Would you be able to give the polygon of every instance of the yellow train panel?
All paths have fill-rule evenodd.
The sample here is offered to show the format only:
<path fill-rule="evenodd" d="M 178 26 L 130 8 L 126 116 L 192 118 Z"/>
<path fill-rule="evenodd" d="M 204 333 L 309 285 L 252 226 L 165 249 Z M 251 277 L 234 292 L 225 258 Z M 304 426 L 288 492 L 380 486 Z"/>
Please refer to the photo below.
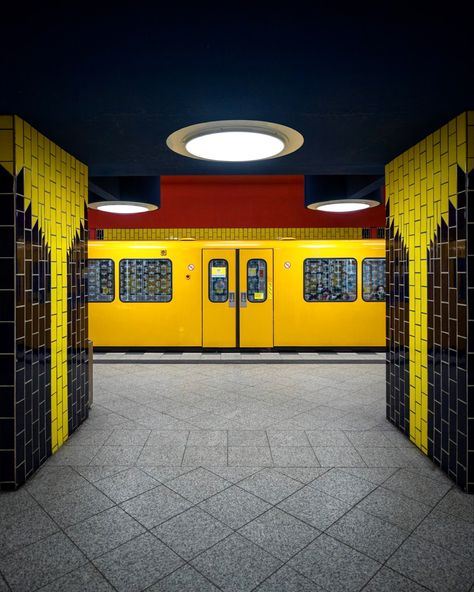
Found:
<path fill-rule="evenodd" d="M 203 250 L 203 285 L 202 308 L 203 336 L 202 347 L 220 347 L 231 348 L 236 347 L 236 339 L 237 335 L 236 326 L 237 319 L 236 312 L 236 249 L 222 249 L 212 248 Z"/>
<path fill-rule="evenodd" d="M 273 249 L 240 249 L 239 253 L 240 285 L 240 346 L 251 348 L 273 348 L 273 331 L 274 327 L 273 310 Z"/>
<path fill-rule="evenodd" d="M 385 347 L 385 300 L 365 301 L 362 296 L 362 267 L 365 259 L 385 259 L 385 244 L 384 240 L 267 241 L 138 241 L 90 241 L 89 246 L 89 259 L 112 259 L 116 284 L 113 302 L 89 302 L 89 332 L 95 346 L 106 347 L 336 347 Z M 147 259 L 166 259 L 172 267 L 172 291 L 169 302 L 123 302 L 120 297 L 120 260 Z M 356 271 L 357 281 L 351 294 L 339 291 L 337 301 L 310 299 L 305 291 L 305 278 L 312 259 L 349 260 L 351 270 Z M 255 283 L 261 273 L 265 273 L 265 282 Z M 265 261 L 264 272 L 259 267 L 258 261 Z M 211 299 L 211 283 L 216 290 Z M 312 282 L 319 274 L 312 272 Z"/>
<path fill-rule="evenodd" d="M 275 316 L 275 346 L 286 347 L 294 346 L 309 347 L 385 347 L 385 301 L 371 301 L 367 302 L 362 299 L 361 277 L 363 260 L 367 258 L 385 258 L 385 246 L 384 241 L 371 241 L 319 241 L 314 243 L 278 245 L 274 252 L 275 294 L 274 298 Z M 314 258 L 355 259 L 357 274 L 357 296 L 355 301 L 315 301 L 309 302 L 304 299 L 304 260 Z"/>
<path fill-rule="evenodd" d="M 89 259 L 110 259 L 114 260 L 115 276 L 115 296 L 113 302 L 98 302 L 89 304 L 89 334 L 95 346 L 108 347 L 152 347 L 156 346 L 179 347 L 202 346 L 201 299 L 202 288 L 201 279 L 201 248 L 193 244 L 180 244 L 176 249 L 176 244 L 123 242 L 111 243 L 98 241 L 89 243 Z M 172 296 L 170 302 L 122 302 L 120 298 L 120 289 L 119 266 L 122 259 L 169 259 L 172 263 Z"/>

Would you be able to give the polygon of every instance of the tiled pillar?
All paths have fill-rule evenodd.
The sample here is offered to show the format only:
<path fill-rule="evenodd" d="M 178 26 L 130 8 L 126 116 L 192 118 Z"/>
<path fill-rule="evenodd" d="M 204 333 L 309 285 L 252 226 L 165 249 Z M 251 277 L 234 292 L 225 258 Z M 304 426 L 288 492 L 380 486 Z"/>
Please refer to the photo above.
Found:
<path fill-rule="evenodd" d="M 387 164 L 386 170 L 387 222 L 387 269 L 389 297 L 387 311 L 387 417 L 404 432 L 421 451 L 426 454 L 466 491 L 474 492 L 474 308 L 473 304 L 474 284 L 474 208 L 470 202 L 474 197 L 474 112 L 465 112 Z"/>
<path fill-rule="evenodd" d="M 16 116 L 0 116 L 0 271 L 0 488 L 14 488 L 21 484 L 53 453 L 66 441 L 69 435 L 88 415 L 87 316 L 85 268 L 87 255 L 87 167 L 75 159 Z"/>

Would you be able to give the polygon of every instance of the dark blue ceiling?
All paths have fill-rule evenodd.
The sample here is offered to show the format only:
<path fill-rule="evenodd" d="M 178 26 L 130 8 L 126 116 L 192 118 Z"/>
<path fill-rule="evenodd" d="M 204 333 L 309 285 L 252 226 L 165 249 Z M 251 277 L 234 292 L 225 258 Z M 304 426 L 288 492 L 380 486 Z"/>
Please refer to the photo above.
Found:
<path fill-rule="evenodd" d="M 214 10 L 199 2 L 192 10 L 177 1 L 175 9 L 156 3 L 157 8 L 144 12 L 141 3 L 113 12 L 97 7 L 89 13 L 80 5 L 47 11 L 42 7 L 27 13 L 20 5 L 3 19 L 0 47 L 2 66 L 0 113 L 15 112 L 90 166 L 91 175 L 280 174 L 381 174 L 387 161 L 462 111 L 474 106 L 474 63 L 472 18 L 446 14 L 379 14 L 357 10 L 343 15 L 329 9 L 307 8 L 288 2 L 284 8 L 257 3 L 250 8 L 244 3 L 225 3 L 226 8 Z M 168 151 L 165 138 L 178 128 L 208 120 L 241 118 L 273 121 L 296 128 L 306 139 L 301 150 L 284 158 L 255 163 L 212 163 L 189 159 Z"/>

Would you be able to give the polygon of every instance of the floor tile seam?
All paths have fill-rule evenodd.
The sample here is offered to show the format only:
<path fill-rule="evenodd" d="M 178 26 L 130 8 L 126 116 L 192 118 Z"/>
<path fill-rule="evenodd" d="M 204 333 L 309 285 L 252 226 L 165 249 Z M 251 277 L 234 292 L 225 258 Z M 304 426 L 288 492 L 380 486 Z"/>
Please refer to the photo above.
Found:
<path fill-rule="evenodd" d="M 375 486 L 376 488 L 380 487 L 384 483 L 398 471 L 401 467 L 336 467 L 341 469 L 342 470 L 346 470 L 362 468 L 375 469 L 395 469 L 395 472 L 390 475 L 383 480 L 383 481 L 379 483 L 379 482 L 375 483 L 364 477 L 356 476 L 360 479 L 368 482 Z"/>
<path fill-rule="evenodd" d="M 366 556 L 382 565 L 381 567 L 385 566 L 389 560 L 399 549 L 408 539 L 414 533 L 397 525 L 395 525 L 389 522 L 362 510 L 357 510 L 361 512 L 370 516 L 377 518 L 383 522 L 392 526 L 396 526 L 399 530 L 403 532 L 404 536 L 403 540 L 397 546 L 394 550 L 386 559 L 382 561 L 357 548 L 353 546 L 349 543 L 345 541 L 338 538 L 337 535 L 328 532 L 328 530 L 332 528 L 332 526 L 336 525 L 340 520 L 346 516 L 348 512 L 336 520 L 333 524 L 326 528 L 323 532 L 327 535 L 361 554 Z M 351 508 L 351 510 L 355 508 Z"/>
<path fill-rule="evenodd" d="M 428 516 L 437 505 L 432 506 L 429 504 L 401 493 L 400 491 L 394 490 L 388 487 L 384 483 L 378 486 L 380 488 L 391 493 L 399 496 L 406 500 L 422 505 L 429 509 Z M 440 499 L 444 499 L 445 496 L 450 490 Z M 399 467 L 400 470 L 406 467 Z"/>
<path fill-rule="evenodd" d="M 146 474 L 157 481 L 161 485 L 165 485 L 166 483 L 191 472 L 196 469 L 189 467 L 185 467 L 178 465 L 163 466 L 161 465 L 143 465 L 143 467 L 137 467 Z M 185 468 L 189 469 L 177 477 L 172 477 L 171 479 L 167 479 L 167 481 L 161 481 L 157 478 L 147 472 L 146 467 L 165 468 L 175 468 L 181 470 Z"/>
<path fill-rule="evenodd" d="M 102 493 L 114 503 L 114 505 L 119 506 L 123 503 L 127 502 L 145 493 L 147 493 L 159 487 L 165 485 L 159 481 L 146 473 L 145 474 L 149 477 L 155 481 L 156 481 L 156 485 L 154 485 L 148 489 L 145 490 L 126 499 L 121 501 L 117 501 L 112 498 L 106 493 L 104 492 L 93 483 L 92 484 Z M 135 468 L 143 472 L 141 468 L 137 466 L 129 466 L 124 472 Z M 104 480 L 110 477 L 104 477 L 105 478 L 98 481 Z M 115 474 L 109 478 L 111 478 L 117 476 Z"/>
<path fill-rule="evenodd" d="M 152 536 L 180 558 L 182 559 L 175 551 L 150 531 L 152 530 L 142 527 L 146 529 L 126 541 L 122 542 L 116 546 L 110 548 L 96 556 L 92 558 L 87 558 L 102 575 L 107 579 L 104 573 L 100 569 L 100 567 L 95 562 L 101 559 L 108 554 L 115 551 L 137 539 L 148 534 Z M 86 554 L 81 551 L 84 555 Z"/>
<path fill-rule="evenodd" d="M 271 449 L 270 443 L 267 431 L 266 432 L 266 429 L 264 430 L 268 446 L 270 452 L 270 456 L 272 464 L 272 466 L 275 466 L 275 464 L 273 456 Z"/>
<path fill-rule="evenodd" d="M 287 475 L 284 475 L 288 478 L 291 479 L 300 486 L 294 491 L 290 494 L 284 498 L 275 503 L 269 501 L 255 493 L 247 490 L 238 484 L 238 483 L 234 485 L 245 492 L 255 496 L 259 499 L 272 506 L 272 508 L 270 508 L 263 513 L 265 513 L 273 508 L 281 509 L 276 507 L 280 504 L 285 501 L 293 495 L 305 487 L 305 485 L 298 481 L 293 479 Z M 270 469 L 274 469 L 271 467 L 264 467 L 262 470 L 270 468 Z"/>
<path fill-rule="evenodd" d="M 385 517 L 380 516 L 370 511 L 365 509 L 359 508 L 360 503 L 370 495 L 379 489 L 392 493 L 396 493 L 390 490 L 389 490 L 381 485 L 379 485 L 376 489 L 371 492 L 352 507 L 358 510 L 377 518 L 387 523 L 400 529 L 406 531 L 410 529 L 402 527 L 398 524 Z M 409 530 L 410 534 L 413 534 L 414 530 L 419 526 L 426 516 L 424 516 L 416 525 L 413 529 Z M 415 500 L 411 500 L 411 497 L 409 501 L 415 501 L 415 503 L 420 503 Z"/>
<path fill-rule="evenodd" d="M 438 544 L 429 539 L 425 538 L 423 535 L 416 532 L 423 522 L 430 516 L 435 513 L 437 507 L 453 488 L 452 488 L 445 493 L 436 506 L 432 507 L 428 513 L 419 523 L 413 530 L 409 535 L 418 537 L 432 545 L 443 551 L 448 551 L 453 554 L 461 558 L 469 560 L 472 559 L 458 553 L 454 551 L 450 548 L 449 549 Z M 474 530 L 474 524 L 470 522 L 466 521 L 462 519 L 457 516 L 443 512 L 445 514 L 453 518 L 460 520 L 464 523 L 471 525 Z"/>
<path fill-rule="evenodd" d="M 390 569 L 396 573 L 396 574 L 400 575 L 405 578 L 424 589 L 425 589 L 429 592 L 436 592 L 438 591 L 434 588 L 430 588 L 418 581 L 413 579 L 411 576 L 406 573 L 401 572 L 400 570 L 393 566 L 384 564 L 383 568 L 384 567 Z"/>
<path fill-rule="evenodd" d="M 240 532 L 242 526 L 236 533 L 243 537 L 249 542 L 263 550 L 266 553 L 277 560 L 281 562 L 281 565 L 264 580 L 261 582 L 254 588 L 251 590 L 254 590 L 266 580 L 273 576 L 276 572 L 283 568 L 287 566 L 290 561 L 298 554 L 303 551 L 318 539 L 323 533 L 323 532 L 316 528 L 312 527 L 318 534 L 310 541 L 289 557 L 288 559 L 284 560 L 279 557 L 270 551 L 246 536 Z M 310 581 L 313 581 L 302 573 L 291 567 L 293 569 L 299 574 Z"/>
<path fill-rule="evenodd" d="M 334 541 L 347 547 L 358 554 L 363 556 L 368 559 L 378 564 L 378 567 L 376 571 L 370 579 L 376 575 L 385 565 L 385 562 L 382 562 L 374 558 L 362 551 L 357 549 L 351 545 L 343 541 L 341 541 L 335 537 L 327 533 L 325 529 L 321 534 L 308 544 L 305 548 L 315 542 L 323 534 L 334 540 Z M 314 581 L 307 575 L 299 571 L 297 567 L 290 567 L 311 581 L 320 586 L 319 582 Z M 363 591 L 368 582 L 366 582 L 361 590 Z M 328 592 L 332 592 L 329 589 Z"/>
<path fill-rule="evenodd" d="M 363 464 L 364 465 L 359 467 L 355 466 L 356 467 L 352 466 L 345 467 L 347 466 L 331 466 L 327 467 L 330 469 L 335 468 L 386 468 L 388 467 L 369 467 L 361 456 L 354 447 L 352 447 L 359 457 Z M 319 467 L 324 468 L 326 466 L 321 464 L 321 461 L 313 447 L 313 452 L 319 464 Z M 327 447 L 316 447 L 319 448 L 326 448 L 330 449 L 339 448 L 352 448 L 347 446 L 341 447 L 329 446 L 325 446 Z"/>
<path fill-rule="evenodd" d="M 54 532 L 49 533 L 32 542 L 15 547 L 5 553 L 0 553 L 0 561 L 1 561 L 16 553 L 24 550 L 36 544 L 41 543 L 46 540 L 50 537 L 59 534 L 65 534 L 63 529 L 54 521 L 57 528 Z M 52 520 L 54 519 L 48 514 L 48 517 Z M 2 571 L 0 569 L 0 575 L 2 575 Z"/>
<path fill-rule="evenodd" d="M 213 543 L 207 548 L 203 550 L 198 553 L 192 558 L 188 560 L 183 560 L 194 569 L 204 576 L 204 574 L 195 566 L 194 566 L 192 562 L 202 555 L 208 552 L 215 547 L 228 539 L 236 534 L 239 534 L 235 529 L 227 525 L 223 525 L 232 531 L 226 535 L 226 536 Z M 163 542 L 158 535 L 154 535 L 157 539 Z M 177 552 L 172 549 L 174 553 L 178 554 Z M 205 576 L 207 580 L 210 578 Z M 219 523 L 223 524 L 220 520 Z M 182 557 L 179 555 L 180 559 Z M 212 516 L 212 514 L 211 517 L 216 518 Z"/>
<path fill-rule="evenodd" d="M 189 440 L 190 435 L 190 431 L 188 431 L 188 433 L 186 437 L 186 441 L 184 446 L 183 449 L 183 453 L 182 453 L 180 466 L 182 467 L 184 462 L 184 459 L 185 455 Z"/>
<path fill-rule="evenodd" d="M 117 502 L 110 497 L 103 491 L 97 487 L 96 483 L 105 479 L 109 479 L 116 476 L 129 470 L 134 467 L 126 466 L 124 467 L 112 475 L 108 475 L 107 477 L 102 477 L 96 481 L 92 481 L 86 477 L 76 470 L 76 465 L 64 465 L 70 468 L 74 471 L 81 477 L 87 481 L 91 485 L 92 485 L 99 491 L 114 503 L 114 505 L 118 505 Z M 157 479 L 154 480 L 160 485 L 162 484 Z M 153 479 L 155 478 L 147 473 L 148 476 Z M 74 489 L 68 493 L 72 493 L 72 491 L 77 491 Z M 90 465 L 85 465 L 83 466 L 87 467 Z M 108 464 L 103 466 L 109 466 Z"/>
<path fill-rule="evenodd" d="M 78 565 L 76 565 L 71 569 L 66 572 L 61 574 L 59 577 L 42 584 L 39 588 L 38 586 L 32 590 L 38 590 L 45 585 L 50 584 L 64 576 L 69 574 L 90 562 L 89 558 L 85 554 L 77 545 L 67 534 L 63 529 L 61 529 L 62 533 L 68 540 L 76 549 L 80 554 L 83 558 L 85 560 Z M 49 536 L 54 536 L 53 534 Z M 36 543 L 31 543 L 34 544 Z"/>
<path fill-rule="evenodd" d="M 399 467 L 397 471 L 386 480 L 385 480 L 383 484 L 385 489 L 387 489 L 392 492 L 400 495 L 410 500 L 429 506 L 433 509 L 437 507 L 437 506 L 444 498 L 447 494 L 455 488 L 455 484 L 453 484 L 437 502 L 433 505 L 424 501 L 420 501 L 420 500 L 405 493 L 405 489 L 403 492 L 397 489 L 392 488 L 385 483 L 393 477 L 400 471 L 406 469 L 406 467 Z M 429 479 L 435 484 L 439 483 L 438 482 L 422 475 L 420 475 L 424 478 Z"/>
<path fill-rule="evenodd" d="M 403 574 L 392 567 L 388 565 L 384 562 L 380 567 L 366 583 L 360 592 L 362 592 L 366 589 L 369 584 L 381 570 L 385 568 L 393 571 L 397 574 L 400 575 L 410 581 L 424 590 L 428 592 L 435 592 L 435 590 L 431 588 L 426 587 L 425 585 L 421 584 L 405 574 Z M 398 550 L 399 546 L 397 549 Z"/>
<path fill-rule="evenodd" d="M 170 576 L 174 574 L 185 567 L 189 567 L 197 572 L 206 580 L 219 591 L 222 591 L 222 588 L 213 583 L 210 579 L 203 574 L 193 566 L 191 564 L 189 561 L 185 560 L 185 563 L 179 566 L 172 571 L 161 577 L 150 585 L 143 589 L 143 592 L 146 592 L 150 590 L 157 584 L 163 581 Z M 160 538 L 160 542 L 162 542 Z"/>
<path fill-rule="evenodd" d="M 0 581 L 3 582 L 4 586 L 6 586 L 6 589 L 10 592 L 12 590 L 7 581 L 1 570 L 0 571 Z"/>
<path fill-rule="evenodd" d="M 358 508 L 359 504 L 377 490 L 381 486 L 376 487 L 369 492 L 365 495 L 359 500 L 355 503 L 350 505 L 350 508 L 344 512 L 340 517 L 331 524 L 325 528 L 320 530 L 326 534 L 327 534 L 328 529 L 338 522 L 354 509 L 357 509 L 371 516 L 381 519 L 380 517 L 370 513 Z M 321 490 L 317 490 L 338 501 L 341 501 L 347 504 L 351 503 L 336 497 Z M 392 524 L 388 520 L 384 521 Z M 398 525 L 393 525 L 400 528 Z"/>
<path fill-rule="evenodd" d="M 82 519 L 77 522 L 75 522 L 66 526 L 62 526 L 54 516 L 54 515 L 49 512 L 46 507 L 41 504 L 41 508 L 54 523 L 55 523 L 59 530 L 63 531 L 65 533 L 66 529 L 79 524 L 90 518 L 102 513 L 113 508 L 117 504 L 108 498 L 112 505 L 106 508 L 94 513 L 86 518 Z M 55 534 L 54 532 L 50 534 Z M 43 537 L 46 538 L 48 537 Z"/>
<path fill-rule="evenodd" d="M 312 583 L 318 586 L 322 591 L 327 592 L 334 592 L 334 590 L 323 587 L 320 583 L 315 581 L 309 576 L 301 571 L 299 571 L 297 567 L 292 565 L 288 565 L 294 558 L 298 554 L 303 551 L 317 540 L 323 533 L 321 530 L 320 533 L 316 538 L 311 541 L 304 547 L 284 563 L 279 569 L 287 566 L 294 571 L 300 576 Z"/>
<path fill-rule="evenodd" d="M 202 507 L 201 508 L 201 504 L 207 501 L 212 498 L 208 498 L 195 505 L 200 509 L 216 520 L 228 528 L 232 529 L 236 533 L 238 529 L 242 528 L 261 516 L 274 507 L 273 505 L 266 501 L 265 503 L 271 507 L 264 510 L 255 515 L 249 520 L 235 528 L 224 522 L 218 517 L 214 515 L 208 510 Z M 225 488 L 227 489 L 217 493 L 216 495 L 225 491 L 230 488 Z M 256 498 L 260 501 L 261 501 L 261 498 Z M 244 491 L 248 494 L 249 492 Z M 215 497 L 214 495 L 210 497 Z"/>
<path fill-rule="evenodd" d="M 183 495 L 176 491 L 170 487 L 168 487 L 172 492 L 178 495 L 186 501 L 192 504 L 192 507 L 198 507 L 202 503 L 209 500 L 234 486 L 234 484 L 224 479 L 228 484 L 226 487 L 211 495 L 207 497 L 196 502 L 187 498 Z M 198 466 L 192 470 L 197 470 L 201 468 L 207 471 L 208 469 L 202 466 Z M 204 508 L 199 508 L 202 509 Z"/>
<path fill-rule="evenodd" d="M 236 485 L 241 481 L 258 473 L 262 471 L 265 467 L 256 467 L 257 471 L 256 469 L 253 473 L 244 477 L 235 482 L 232 482 L 225 478 L 220 475 L 211 468 L 207 467 L 200 467 L 210 472 L 214 475 L 229 482 L 232 485 Z M 227 466 L 227 468 L 237 468 L 237 469 L 242 467 L 231 467 Z M 247 468 L 251 468 L 253 467 L 249 467 Z"/>

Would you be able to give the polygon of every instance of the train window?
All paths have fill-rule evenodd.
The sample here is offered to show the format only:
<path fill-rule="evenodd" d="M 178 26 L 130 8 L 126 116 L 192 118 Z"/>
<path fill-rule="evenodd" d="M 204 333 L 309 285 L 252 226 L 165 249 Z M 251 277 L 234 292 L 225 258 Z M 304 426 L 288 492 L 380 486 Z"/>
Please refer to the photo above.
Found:
<path fill-rule="evenodd" d="M 362 295 L 364 301 L 385 301 L 386 297 L 385 284 L 385 258 L 368 258 L 363 260 L 362 267 Z"/>
<path fill-rule="evenodd" d="M 89 259 L 87 266 L 88 294 L 88 302 L 112 302 L 114 299 L 114 264 L 113 260 L 107 259 Z"/>
<path fill-rule="evenodd" d="M 261 259 L 250 259 L 247 264 L 247 298 L 249 302 L 256 303 L 262 303 L 266 301 L 267 297 L 267 265 L 265 260 Z"/>
<path fill-rule="evenodd" d="M 228 261 L 224 259 L 211 259 L 209 262 L 208 272 L 209 276 L 209 300 L 216 303 L 225 302 L 228 300 Z"/>
<path fill-rule="evenodd" d="M 355 259 L 349 258 L 340 259 L 332 258 L 313 258 L 304 260 L 304 297 L 305 301 L 329 301 L 348 302 L 355 301 L 357 297 L 357 264 Z"/>
<path fill-rule="evenodd" d="M 172 262 L 168 259 L 125 259 L 120 261 L 120 300 L 124 302 L 170 302 L 172 298 Z"/>

